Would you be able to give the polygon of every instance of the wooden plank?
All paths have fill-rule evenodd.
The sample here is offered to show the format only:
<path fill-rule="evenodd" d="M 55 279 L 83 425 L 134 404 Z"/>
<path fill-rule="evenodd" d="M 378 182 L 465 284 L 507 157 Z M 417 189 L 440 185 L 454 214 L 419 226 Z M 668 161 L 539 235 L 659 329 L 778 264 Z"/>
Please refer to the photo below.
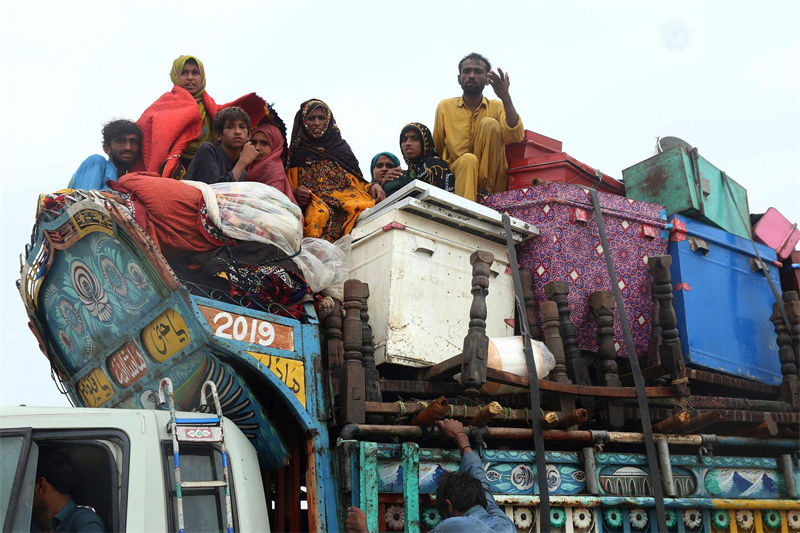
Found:
<path fill-rule="evenodd" d="M 695 417 L 712 412 L 718 412 L 721 416 L 720 424 L 737 426 L 739 427 L 743 424 L 752 424 L 764 422 L 766 420 L 773 420 L 781 426 L 781 430 L 790 429 L 785 426 L 797 426 L 800 422 L 800 413 L 792 412 L 759 411 L 755 410 L 720 409 L 699 409 L 693 413 Z M 672 409 L 662 408 L 651 408 L 650 410 L 654 419 L 659 420 L 664 420 L 672 416 L 674 413 Z M 638 409 L 630 408 L 626 410 L 626 416 L 634 418 L 638 415 Z"/>
<path fill-rule="evenodd" d="M 300 517 L 301 513 L 300 500 L 301 493 L 300 468 L 300 459 L 299 446 L 295 445 L 291 447 L 290 477 L 289 488 L 289 531 L 300 531 Z"/>
<path fill-rule="evenodd" d="M 666 375 L 666 370 L 660 365 L 656 365 L 658 366 L 648 367 L 642 369 L 642 374 L 645 380 L 657 378 Z M 620 379 L 623 385 L 628 385 L 633 384 L 633 375 L 630 373 L 620 374 Z"/>
<path fill-rule="evenodd" d="M 424 381 L 439 380 L 447 378 L 451 378 L 456 373 L 460 371 L 463 358 L 463 354 L 459 354 L 423 370 L 418 373 L 418 379 Z"/>
<path fill-rule="evenodd" d="M 319 531 L 320 519 L 325 522 L 324 516 L 322 517 L 318 515 L 319 511 L 318 500 L 316 466 L 316 456 L 313 437 L 306 440 L 306 466 L 305 481 L 307 489 L 306 499 L 307 501 L 308 527 L 308 531 Z"/>
<path fill-rule="evenodd" d="M 697 381 L 708 384 L 727 387 L 729 388 L 778 396 L 780 392 L 780 387 L 734 377 L 714 372 L 705 371 L 697 369 L 688 369 L 688 374 L 691 381 Z"/>
<path fill-rule="evenodd" d="M 636 387 L 610 387 L 568 384 L 542 380 L 539 383 L 541 391 L 547 391 L 571 394 L 582 396 L 590 396 L 616 398 L 636 398 Z M 487 368 L 487 380 L 518 387 L 528 388 L 528 378 L 524 376 L 519 376 L 491 368 Z M 645 390 L 648 398 L 668 398 L 676 396 L 672 387 L 646 387 Z"/>
<path fill-rule="evenodd" d="M 453 382 L 430 382 L 411 380 L 393 380 L 381 378 L 380 383 L 382 394 L 415 394 L 433 396 L 438 396 L 442 395 L 449 396 L 455 396 L 459 395 L 463 392 L 463 388 L 459 383 Z"/>
<path fill-rule="evenodd" d="M 404 442 L 402 446 L 403 491 L 405 516 L 404 525 L 404 533 L 419 533 L 420 529 L 419 483 L 419 444 L 411 442 Z"/>

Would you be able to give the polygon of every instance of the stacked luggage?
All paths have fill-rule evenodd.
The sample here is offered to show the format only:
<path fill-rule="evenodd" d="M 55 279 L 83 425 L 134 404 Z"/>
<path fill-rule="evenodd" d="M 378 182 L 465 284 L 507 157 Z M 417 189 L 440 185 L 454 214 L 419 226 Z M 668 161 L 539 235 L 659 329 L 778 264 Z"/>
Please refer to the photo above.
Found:
<path fill-rule="evenodd" d="M 776 393 L 784 383 L 780 397 L 797 408 L 797 392 L 786 392 L 786 381 L 796 381 L 797 363 L 791 342 L 797 342 L 798 327 L 793 312 L 800 269 L 800 252 L 793 251 L 800 237 L 796 226 L 771 207 L 764 215 L 750 215 L 746 189 L 699 154 L 698 150 L 677 138 L 663 138 L 657 154 L 622 171 L 623 184 L 562 152 L 562 142 L 528 131 L 522 143 L 507 147 L 509 191 L 480 198 L 480 203 L 537 226 L 541 235 L 517 247 L 520 265 L 531 273 L 537 301 L 543 302 L 550 296 L 544 287 L 555 280 L 568 286 L 569 317 L 576 330 L 578 345 L 591 366 L 591 352 L 599 352 L 595 334 L 598 327 L 591 305 L 592 293 L 611 289 L 599 236 L 598 220 L 604 225 L 637 355 L 645 366 L 668 363 L 659 360 L 656 345 L 662 340 L 657 299 L 653 299 L 650 258 L 669 254 L 669 272 L 680 351 L 696 390 L 711 393 L 718 386 L 745 396 L 752 391 Z M 626 357 L 618 310 L 614 310 L 614 347 L 618 357 Z M 589 190 L 598 191 L 601 216 L 595 217 Z"/>

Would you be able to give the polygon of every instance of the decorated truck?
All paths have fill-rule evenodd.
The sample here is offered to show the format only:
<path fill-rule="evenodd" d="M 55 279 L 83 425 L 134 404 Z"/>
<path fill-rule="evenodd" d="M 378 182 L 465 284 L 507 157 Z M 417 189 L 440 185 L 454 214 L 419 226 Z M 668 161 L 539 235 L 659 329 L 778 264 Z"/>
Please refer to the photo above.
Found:
<path fill-rule="evenodd" d="M 565 180 L 548 174 L 549 183 L 531 182 L 474 203 L 416 181 L 361 215 L 353 231 L 349 275 L 340 298 L 308 298 L 293 309 L 186 279 L 137 221 L 130 205 L 96 191 L 65 191 L 40 198 L 31 243 L 26 248 L 18 286 L 41 349 L 51 363 L 54 380 L 76 409 L 3 408 L 4 484 L 4 530 L 22 530 L 30 519 L 31 477 L 39 446 L 63 446 L 82 477 L 76 502 L 96 509 L 110 531 L 342 531 L 348 504 L 365 510 L 370 531 L 429 531 L 442 520 L 434 501 L 438 477 L 458 468 L 460 457 L 433 423 L 445 417 L 461 419 L 480 457 L 494 496 L 519 531 L 608 532 L 800 532 L 800 414 L 796 346 L 800 332 L 800 302 L 791 290 L 774 299 L 779 263 L 775 251 L 724 231 L 710 233 L 682 215 L 668 217 L 663 205 L 620 195 L 621 183 L 603 193 L 609 177 L 570 164 Z M 692 257 L 732 264 L 721 290 L 683 270 Z M 707 311 L 726 293 L 738 291 L 743 306 L 706 319 L 702 332 L 687 302 L 698 294 Z M 716 327 L 718 350 L 703 344 Z M 529 135 L 528 148 L 545 145 L 550 141 Z M 735 259 L 716 259 L 718 249 Z M 737 290 L 733 275 L 746 278 Z M 527 159 L 524 168 L 541 168 Z"/>

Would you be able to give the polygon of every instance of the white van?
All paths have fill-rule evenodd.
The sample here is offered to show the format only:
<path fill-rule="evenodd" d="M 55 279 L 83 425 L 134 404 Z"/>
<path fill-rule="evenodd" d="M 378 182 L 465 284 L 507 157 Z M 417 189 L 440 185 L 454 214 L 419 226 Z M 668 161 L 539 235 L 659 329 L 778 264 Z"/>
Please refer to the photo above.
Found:
<path fill-rule="evenodd" d="M 5 531 L 30 531 L 33 492 L 38 454 L 41 447 L 56 448 L 68 457 L 76 477 L 72 496 L 77 504 L 93 508 L 104 522 L 107 531 L 122 532 L 177 531 L 177 503 L 170 415 L 167 411 L 88 408 L 0 407 L 0 523 Z M 264 491 L 255 449 L 233 422 L 223 418 L 222 427 L 229 458 L 230 491 L 234 531 L 269 531 Z M 186 532 L 224 531 L 228 522 L 224 487 L 182 487 L 184 523 Z M 195 442 L 179 442 L 181 482 L 223 480 L 222 454 L 218 444 L 204 441 L 201 435 Z M 213 420 L 215 416 L 195 413 L 178 413 L 179 416 Z"/>

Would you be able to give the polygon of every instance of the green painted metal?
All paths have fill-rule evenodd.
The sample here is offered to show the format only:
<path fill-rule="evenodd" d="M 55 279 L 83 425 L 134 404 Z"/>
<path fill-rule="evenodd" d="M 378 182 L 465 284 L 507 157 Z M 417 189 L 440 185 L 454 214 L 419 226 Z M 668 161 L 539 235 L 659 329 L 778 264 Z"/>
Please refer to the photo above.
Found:
<path fill-rule="evenodd" d="M 404 533 L 419 533 L 420 529 L 419 483 L 419 446 L 417 443 L 407 442 L 402 444 L 403 493 L 404 497 L 404 509 L 405 513 L 404 524 Z"/>
<path fill-rule="evenodd" d="M 360 503 L 359 507 L 364 511 L 367 517 L 367 525 L 370 532 L 378 532 L 378 514 L 379 510 L 378 497 L 377 446 L 376 442 L 361 442 L 359 446 L 359 461 Z"/>
<path fill-rule="evenodd" d="M 751 230 L 749 226 L 749 209 L 746 189 L 727 176 L 734 198 L 727 189 L 723 172 L 701 156 L 695 156 L 683 146 L 676 146 L 622 171 L 627 197 L 663 205 L 668 215 L 682 214 L 716 226 L 744 238 L 750 238 Z"/>

